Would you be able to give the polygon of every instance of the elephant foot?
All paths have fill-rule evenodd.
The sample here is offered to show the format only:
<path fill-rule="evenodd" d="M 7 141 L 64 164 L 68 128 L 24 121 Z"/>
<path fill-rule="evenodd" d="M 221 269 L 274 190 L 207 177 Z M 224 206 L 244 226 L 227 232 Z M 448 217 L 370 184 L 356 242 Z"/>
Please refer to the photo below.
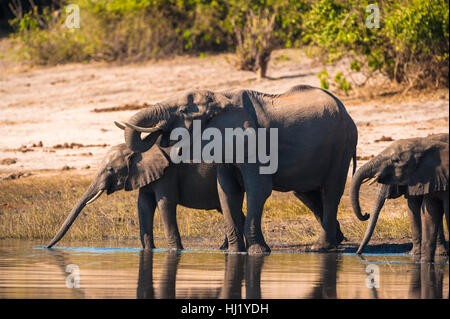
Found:
<path fill-rule="evenodd" d="M 331 251 L 336 249 L 337 247 L 337 243 L 329 242 L 330 241 L 318 240 L 311 248 L 312 250 L 317 251 Z"/>
<path fill-rule="evenodd" d="M 421 247 L 417 245 L 413 245 L 413 247 L 409 253 L 409 255 L 414 256 L 420 256 L 421 254 Z"/>
<path fill-rule="evenodd" d="M 266 245 L 256 244 L 252 244 L 247 250 L 249 255 L 255 255 L 268 254 L 271 252 L 270 248 Z"/>
<path fill-rule="evenodd" d="M 156 248 L 155 244 L 154 243 L 153 237 L 151 237 L 146 234 L 141 237 L 141 242 L 144 250 L 150 250 Z"/>
<path fill-rule="evenodd" d="M 448 252 L 446 248 L 443 244 L 438 244 L 436 248 L 435 255 L 440 256 L 448 256 Z"/>

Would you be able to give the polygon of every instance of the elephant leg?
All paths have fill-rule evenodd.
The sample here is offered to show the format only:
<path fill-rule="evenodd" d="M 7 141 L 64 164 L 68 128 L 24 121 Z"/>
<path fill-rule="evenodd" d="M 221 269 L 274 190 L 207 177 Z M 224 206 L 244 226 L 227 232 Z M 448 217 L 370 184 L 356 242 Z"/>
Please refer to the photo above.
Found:
<path fill-rule="evenodd" d="M 155 198 L 153 193 L 147 192 L 143 188 L 139 189 L 138 202 L 138 212 L 140 231 L 140 237 L 141 243 L 144 249 L 151 249 L 155 248 L 153 233 L 154 214 L 156 207 L 156 203 Z"/>
<path fill-rule="evenodd" d="M 336 248 L 337 244 L 336 236 L 337 234 L 336 223 L 337 225 L 337 211 L 339 202 L 332 198 L 328 199 L 329 195 L 324 195 L 324 214 L 322 224 L 322 230 L 318 241 L 311 247 L 315 250 L 328 250 Z"/>
<path fill-rule="evenodd" d="M 424 198 L 421 209 L 422 234 L 421 249 L 421 262 L 430 262 L 434 261 L 439 224 L 443 217 L 443 206 L 440 199 L 436 198 L 431 195 L 425 195 Z"/>
<path fill-rule="evenodd" d="M 412 242 L 413 246 L 410 252 L 411 255 L 420 256 L 421 250 L 421 239 L 422 235 L 421 231 L 421 212 L 420 214 L 422 204 L 423 196 L 418 196 L 416 197 L 412 197 L 408 198 L 407 202 L 408 206 L 408 213 L 410 220 L 412 235 Z"/>
<path fill-rule="evenodd" d="M 437 238 L 436 255 L 443 256 L 447 256 L 448 254 L 447 248 L 445 245 L 445 238 L 443 224 L 443 217 L 439 225 L 438 226 L 438 234 Z"/>
<path fill-rule="evenodd" d="M 242 208 L 244 192 L 243 189 L 237 180 L 234 168 L 228 165 L 220 165 L 217 170 L 217 186 L 220 203 L 224 218 L 226 235 L 227 239 L 228 251 L 233 252 L 245 252 L 245 244 L 243 238 Z"/>
<path fill-rule="evenodd" d="M 228 248 L 228 241 L 227 236 L 226 234 L 224 240 L 222 244 L 219 248 L 219 250 L 227 250 Z M 245 221 L 245 216 L 243 212 L 241 210 L 241 220 L 240 224 L 243 225 L 244 225 Z"/>
<path fill-rule="evenodd" d="M 294 194 L 306 207 L 312 211 L 315 217 L 319 224 L 322 224 L 323 214 L 323 208 L 321 195 L 320 191 L 311 191 L 304 193 L 298 192 L 294 192 Z M 346 239 L 341 230 L 340 225 L 338 220 L 336 224 L 337 229 L 336 234 L 336 240 L 338 244 Z"/>
<path fill-rule="evenodd" d="M 323 185 L 321 189 L 321 195 L 323 208 L 322 229 L 318 242 L 312 248 L 316 250 L 328 250 L 336 248 L 337 244 L 337 224 L 338 226 L 337 218 L 338 206 L 345 188 L 349 165 L 351 158 L 345 159 L 341 154 L 337 153 L 336 156 L 337 159 L 341 158 L 341 161 L 334 166 L 330 172 L 328 178 Z"/>
<path fill-rule="evenodd" d="M 165 235 L 169 248 L 176 249 L 178 250 L 183 249 L 177 223 L 176 216 L 176 208 L 177 204 L 175 201 L 171 200 L 164 195 L 157 193 L 157 203 L 160 214 L 163 221 Z"/>
<path fill-rule="evenodd" d="M 264 205 L 267 199 L 270 195 L 272 191 L 272 175 L 259 174 L 259 167 L 255 165 L 242 165 L 241 168 L 247 199 L 247 216 L 245 220 L 245 224 L 244 231 L 247 242 L 247 250 L 249 254 L 258 254 L 269 253 L 270 249 L 266 242 L 265 242 L 261 227 L 261 222 Z"/>

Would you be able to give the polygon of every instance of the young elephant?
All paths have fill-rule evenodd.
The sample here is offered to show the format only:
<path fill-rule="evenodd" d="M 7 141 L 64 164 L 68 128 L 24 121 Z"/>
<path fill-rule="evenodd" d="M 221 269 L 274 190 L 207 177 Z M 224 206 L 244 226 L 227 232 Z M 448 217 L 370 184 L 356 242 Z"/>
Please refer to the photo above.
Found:
<path fill-rule="evenodd" d="M 216 167 L 211 164 L 174 164 L 170 162 L 167 150 L 156 143 L 149 151 L 142 153 L 135 153 L 128 149 L 125 144 L 120 144 L 111 148 L 107 153 L 91 185 L 75 206 L 56 235 L 46 247 L 50 248 L 62 238 L 83 208 L 94 201 L 105 191 L 109 194 L 122 189 L 129 191 L 139 188 L 138 203 L 138 212 L 140 227 L 140 240 L 145 249 L 155 248 L 153 237 L 153 222 L 154 212 L 157 206 L 163 220 L 165 235 L 170 248 L 183 249 L 176 220 L 176 208 L 178 204 L 191 208 L 208 210 L 215 209 L 221 211 L 217 192 Z"/>
<path fill-rule="evenodd" d="M 408 212 L 411 225 L 412 237 L 412 241 L 413 247 L 409 254 L 416 256 L 420 256 L 421 252 L 421 235 L 422 231 L 421 226 L 421 208 L 424 196 L 413 196 L 407 197 L 407 186 L 380 184 L 378 190 L 376 199 L 373 208 L 370 220 L 366 229 L 364 237 L 357 251 L 358 254 L 361 254 L 363 250 L 369 242 L 374 230 L 380 213 L 387 198 L 388 199 L 394 199 L 404 195 L 407 200 Z M 445 238 L 443 228 L 443 221 L 442 219 L 439 225 L 436 250 L 436 255 L 448 255 L 447 249 L 445 246 Z"/>
<path fill-rule="evenodd" d="M 435 253 L 439 230 L 441 226 L 444 212 L 448 224 L 449 220 L 448 211 L 448 187 L 449 169 L 448 134 L 441 134 L 422 138 L 415 138 L 399 140 L 395 142 L 359 169 L 352 180 L 350 188 L 350 196 L 354 212 L 360 220 L 364 220 L 368 217 L 362 215 L 359 203 L 359 190 L 362 183 L 369 181 L 369 185 L 375 182 L 382 184 L 375 207 L 374 213 L 368 227 L 365 238 L 360 246 L 359 253 L 370 238 L 380 211 L 386 198 L 395 198 L 403 195 L 407 198 L 412 223 L 413 235 L 414 253 L 421 254 L 421 261 L 433 261 Z M 420 208 L 420 222 L 418 217 Z M 439 241 L 443 241 L 441 234 Z"/>

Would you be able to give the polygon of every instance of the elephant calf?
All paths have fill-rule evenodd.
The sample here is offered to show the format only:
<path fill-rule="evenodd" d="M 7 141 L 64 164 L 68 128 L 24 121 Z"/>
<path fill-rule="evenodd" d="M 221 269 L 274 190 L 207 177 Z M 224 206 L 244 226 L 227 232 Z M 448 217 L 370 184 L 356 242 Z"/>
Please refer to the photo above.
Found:
<path fill-rule="evenodd" d="M 357 217 L 362 221 L 368 218 L 361 214 L 358 195 L 361 184 L 369 180 L 369 185 L 375 182 L 381 183 L 373 214 L 364 238 L 358 251 L 360 253 L 371 237 L 379 214 L 386 199 L 398 197 L 404 195 L 407 199 L 412 226 L 413 248 L 412 253 L 420 256 L 422 261 L 433 261 L 437 246 L 440 254 L 445 252 L 442 220 L 445 213 L 448 228 L 449 219 L 448 194 L 449 164 L 448 134 L 437 134 L 422 138 L 403 139 L 396 141 L 359 169 L 351 181 L 350 194 L 353 209 Z"/>
<path fill-rule="evenodd" d="M 50 248 L 62 238 L 83 208 L 94 201 L 105 191 L 109 194 L 122 189 L 127 191 L 139 189 L 138 204 L 138 212 L 140 227 L 140 240 L 145 249 L 155 248 L 153 237 L 153 222 L 154 212 L 157 206 L 163 220 L 165 235 L 170 248 L 183 249 L 176 220 L 176 208 L 178 204 L 191 208 L 208 210 L 215 209 L 221 212 L 217 189 L 216 174 L 216 167 L 211 164 L 176 164 L 171 163 L 166 149 L 157 144 L 145 153 L 135 153 L 128 149 L 125 144 L 120 144 L 111 148 L 107 153 L 91 185 L 75 206 L 56 235 L 46 247 Z"/>

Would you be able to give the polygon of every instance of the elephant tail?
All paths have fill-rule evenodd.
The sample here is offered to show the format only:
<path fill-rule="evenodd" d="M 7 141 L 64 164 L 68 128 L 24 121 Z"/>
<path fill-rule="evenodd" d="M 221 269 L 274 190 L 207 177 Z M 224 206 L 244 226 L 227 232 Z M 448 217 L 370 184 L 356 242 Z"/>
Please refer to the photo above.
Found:
<path fill-rule="evenodd" d="M 355 174 L 357 166 L 357 162 L 356 149 L 352 157 L 353 168 L 352 173 L 352 177 Z"/>

